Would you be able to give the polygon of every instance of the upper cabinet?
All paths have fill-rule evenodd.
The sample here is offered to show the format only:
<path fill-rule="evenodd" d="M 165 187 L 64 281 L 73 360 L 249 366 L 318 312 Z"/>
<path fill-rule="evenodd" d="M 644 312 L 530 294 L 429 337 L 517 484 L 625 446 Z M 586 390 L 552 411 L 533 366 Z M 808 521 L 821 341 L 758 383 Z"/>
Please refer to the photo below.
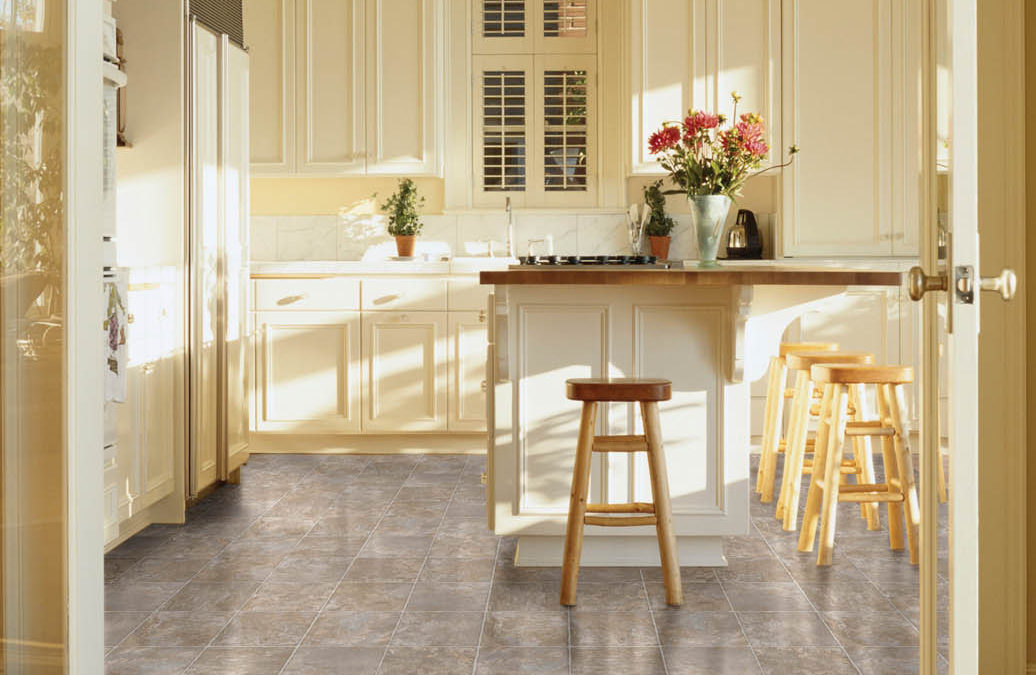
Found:
<path fill-rule="evenodd" d="M 648 151 L 648 137 L 665 122 L 679 122 L 690 108 L 714 111 L 729 116 L 733 113 L 730 92 L 737 91 L 742 97 L 739 110 L 758 112 L 767 120 L 771 147 L 779 148 L 779 79 L 781 0 L 632 0 L 629 27 L 630 58 L 631 168 L 633 174 L 662 175 L 664 171 Z"/>
<path fill-rule="evenodd" d="M 782 62 L 784 142 L 801 147 L 795 163 L 783 171 L 782 189 L 783 254 L 787 256 L 853 255 L 870 256 L 916 255 L 918 251 L 920 176 L 920 85 L 921 3 L 880 0 L 834 3 L 823 0 L 784 0 Z"/>
<path fill-rule="evenodd" d="M 443 59 L 443 0 L 244 0 L 245 32 L 252 56 L 252 175 L 289 174 L 354 175 L 375 174 L 441 175 Z"/>

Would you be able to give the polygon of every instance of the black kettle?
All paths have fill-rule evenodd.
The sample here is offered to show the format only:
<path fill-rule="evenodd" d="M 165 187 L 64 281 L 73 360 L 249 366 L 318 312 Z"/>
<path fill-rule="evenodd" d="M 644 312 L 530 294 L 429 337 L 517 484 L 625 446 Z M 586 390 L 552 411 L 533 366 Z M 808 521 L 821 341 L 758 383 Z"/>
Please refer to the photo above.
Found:
<path fill-rule="evenodd" d="M 747 209 L 739 209 L 735 223 L 729 230 L 726 251 L 728 259 L 762 259 L 762 239 L 753 212 Z"/>

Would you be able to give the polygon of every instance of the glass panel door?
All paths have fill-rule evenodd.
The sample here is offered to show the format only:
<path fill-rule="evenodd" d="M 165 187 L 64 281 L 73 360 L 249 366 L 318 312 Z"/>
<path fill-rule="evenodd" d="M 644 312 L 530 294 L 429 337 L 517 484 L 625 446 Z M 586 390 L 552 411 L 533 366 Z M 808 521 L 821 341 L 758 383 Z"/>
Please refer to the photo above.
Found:
<path fill-rule="evenodd" d="M 66 183 L 65 0 L 1 0 L 0 5 L 0 295 L 0 641 L 0 672 L 10 675 L 64 673 L 66 668 L 67 649 L 65 388 L 66 384 L 66 222 L 64 189 Z"/>

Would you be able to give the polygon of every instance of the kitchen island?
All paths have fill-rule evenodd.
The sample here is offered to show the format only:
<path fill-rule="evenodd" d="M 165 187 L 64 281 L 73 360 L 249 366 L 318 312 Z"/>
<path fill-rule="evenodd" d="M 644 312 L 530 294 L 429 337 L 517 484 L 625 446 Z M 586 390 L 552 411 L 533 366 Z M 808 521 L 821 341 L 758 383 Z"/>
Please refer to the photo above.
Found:
<path fill-rule="evenodd" d="M 715 269 L 675 266 L 669 269 L 604 266 L 527 266 L 480 273 L 481 283 L 493 286 L 489 328 L 488 389 L 489 441 L 487 497 L 490 523 L 498 535 L 518 535 L 516 565 L 560 566 L 580 405 L 565 398 L 565 379 L 577 377 L 664 377 L 673 381 L 673 398 L 660 406 L 680 561 L 683 566 L 724 566 L 722 537 L 749 533 L 749 383 L 763 376 L 787 326 L 805 311 L 814 310 L 852 286 L 901 286 L 903 274 L 897 270 L 757 263 L 727 264 Z M 659 564 L 654 527 L 612 529 L 587 525 L 582 558 L 583 566 L 634 566 Z M 590 499 L 595 502 L 651 501 L 645 456 L 614 453 L 593 457 Z M 641 422 L 631 403 L 602 404 L 597 434 L 639 434 Z"/>

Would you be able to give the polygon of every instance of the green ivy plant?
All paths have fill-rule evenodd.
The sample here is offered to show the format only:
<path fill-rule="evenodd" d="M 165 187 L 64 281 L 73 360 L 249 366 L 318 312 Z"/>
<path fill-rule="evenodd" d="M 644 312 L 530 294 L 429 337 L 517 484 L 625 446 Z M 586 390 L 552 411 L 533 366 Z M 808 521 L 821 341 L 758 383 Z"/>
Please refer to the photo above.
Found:
<path fill-rule="evenodd" d="M 414 236 L 420 234 L 424 226 L 420 220 L 419 209 L 425 205 L 425 198 L 419 195 L 414 181 L 408 178 L 400 179 L 397 191 L 390 196 L 379 208 L 388 214 L 389 221 L 388 234 L 395 236 Z"/>
<path fill-rule="evenodd" d="M 661 179 L 644 186 L 643 193 L 645 204 L 650 210 L 650 217 L 645 227 L 645 233 L 649 236 L 669 236 L 675 227 L 675 221 L 665 212 L 665 194 L 662 189 L 663 182 Z"/>

